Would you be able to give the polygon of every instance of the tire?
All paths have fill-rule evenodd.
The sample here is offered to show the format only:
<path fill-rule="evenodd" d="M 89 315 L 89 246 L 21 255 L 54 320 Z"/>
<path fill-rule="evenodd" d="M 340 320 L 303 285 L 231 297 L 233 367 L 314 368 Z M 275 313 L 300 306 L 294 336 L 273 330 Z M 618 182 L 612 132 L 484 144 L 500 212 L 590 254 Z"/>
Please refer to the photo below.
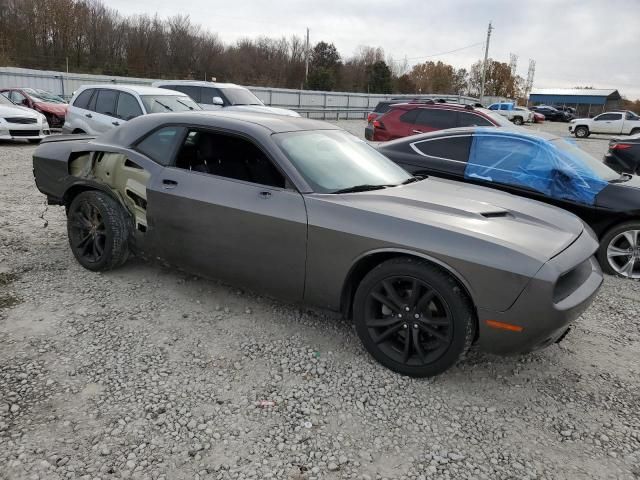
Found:
<path fill-rule="evenodd" d="M 455 280 L 437 267 L 425 261 L 407 257 L 397 257 L 384 262 L 372 269 L 359 284 L 354 298 L 353 311 L 356 331 L 366 350 L 380 363 L 394 372 L 413 377 L 426 377 L 440 374 L 460 361 L 470 348 L 476 332 L 476 319 L 472 303 Z"/>
<path fill-rule="evenodd" d="M 28 142 L 31 144 L 39 144 L 41 141 L 41 139 L 28 139 Z"/>
<path fill-rule="evenodd" d="M 636 220 L 620 224 L 612 228 L 602 237 L 597 255 L 598 260 L 604 272 L 608 274 L 625 278 L 640 279 L 640 221 Z M 635 237 L 635 245 L 631 245 Z"/>
<path fill-rule="evenodd" d="M 122 265 L 128 257 L 129 252 L 130 220 L 125 210 L 117 201 L 107 194 L 96 190 L 81 192 L 74 198 L 69 207 L 67 215 L 67 228 L 70 247 L 76 259 L 84 268 L 94 271 L 102 271 L 114 269 Z"/>
<path fill-rule="evenodd" d="M 576 138 L 587 138 L 590 134 L 589 129 L 585 126 L 577 126 L 574 131 L 574 134 Z"/>
<path fill-rule="evenodd" d="M 522 117 L 514 117 L 513 122 L 516 125 L 523 125 L 524 122 Z"/>

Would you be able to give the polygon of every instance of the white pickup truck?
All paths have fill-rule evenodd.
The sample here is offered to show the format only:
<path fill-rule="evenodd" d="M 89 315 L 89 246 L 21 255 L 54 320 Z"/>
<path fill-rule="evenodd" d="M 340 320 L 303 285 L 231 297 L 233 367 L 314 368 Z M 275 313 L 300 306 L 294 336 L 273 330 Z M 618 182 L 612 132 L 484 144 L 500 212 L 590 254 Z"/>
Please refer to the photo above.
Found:
<path fill-rule="evenodd" d="M 519 107 L 510 102 L 498 102 L 500 103 L 495 103 L 486 108 L 490 110 L 494 111 L 507 118 L 515 124 L 518 125 L 522 125 L 526 122 L 533 122 L 534 120 L 533 112 L 523 107 Z"/>
<path fill-rule="evenodd" d="M 569 132 L 573 134 L 578 138 L 585 138 L 592 134 L 628 134 L 632 135 L 640 133 L 640 117 L 633 112 L 629 111 L 619 111 L 615 112 L 609 112 L 603 113 L 593 118 L 579 118 L 570 121 L 569 127 Z"/>

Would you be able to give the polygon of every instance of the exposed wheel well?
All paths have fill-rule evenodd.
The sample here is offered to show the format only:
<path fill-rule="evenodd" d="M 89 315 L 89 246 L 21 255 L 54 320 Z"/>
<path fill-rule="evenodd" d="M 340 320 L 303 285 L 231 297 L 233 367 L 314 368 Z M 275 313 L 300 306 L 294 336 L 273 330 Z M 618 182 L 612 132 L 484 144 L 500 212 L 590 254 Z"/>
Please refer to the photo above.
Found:
<path fill-rule="evenodd" d="M 73 134 L 84 134 L 87 133 L 83 130 L 79 128 L 77 128 L 72 131 Z"/>
<path fill-rule="evenodd" d="M 630 133 L 630 135 L 634 135 L 640 133 L 640 128 L 633 128 Z"/>
<path fill-rule="evenodd" d="M 341 311 L 345 318 L 351 318 L 352 314 L 353 300 L 357 287 L 368 272 L 378 265 L 392 258 L 403 257 L 414 258 L 421 261 L 425 261 L 430 263 L 453 279 L 469 299 L 475 310 L 475 305 L 469 291 L 456 275 L 441 265 L 419 256 L 400 252 L 377 252 L 362 258 L 354 265 L 348 275 L 343 287 L 341 298 Z"/>

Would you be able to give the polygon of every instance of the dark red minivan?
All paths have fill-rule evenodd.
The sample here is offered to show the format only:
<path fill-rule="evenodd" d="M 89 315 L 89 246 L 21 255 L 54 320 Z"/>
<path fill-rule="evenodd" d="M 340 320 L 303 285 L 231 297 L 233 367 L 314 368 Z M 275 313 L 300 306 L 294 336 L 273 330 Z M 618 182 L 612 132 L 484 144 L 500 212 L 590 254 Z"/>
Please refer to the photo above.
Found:
<path fill-rule="evenodd" d="M 406 103 L 392 105 L 388 111 L 373 121 L 373 141 L 386 141 L 417 134 L 457 127 L 480 126 L 511 126 L 510 122 L 505 118 L 486 109 L 463 104 L 431 102 L 432 103 Z"/>

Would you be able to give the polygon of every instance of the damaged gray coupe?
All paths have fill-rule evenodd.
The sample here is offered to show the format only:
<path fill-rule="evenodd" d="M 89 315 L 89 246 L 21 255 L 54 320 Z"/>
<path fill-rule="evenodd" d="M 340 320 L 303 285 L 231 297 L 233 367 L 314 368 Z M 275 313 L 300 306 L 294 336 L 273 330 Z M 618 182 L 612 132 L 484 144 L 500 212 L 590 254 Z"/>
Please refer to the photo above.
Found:
<path fill-rule="evenodd" d="M 130 254 L 142 253 L 190 271 L 287 300 L 337 311 L 352 319 L 363 345 L 376 360 L 396 372 L 416 377 L 439 374 L 459 361 L 474 343 L 483 350 L 501 354 L 527 352 L 556 342 L 588 306 L 603 280 L 593 255 L 599 244 L 590 228 L 572 214 L 550 206 L 487 188 L 440 179 L 412 176 L 364 142 L 330 124 L 299 118 L 242 113 L 190 112 L 141 116 L 98 138 L 83 136 L 49 137 L 34 153 L 35 184 L 51 203 L 66 207 L 70 248 L 81 266 L 98 272 L 121 266 Z"/>

